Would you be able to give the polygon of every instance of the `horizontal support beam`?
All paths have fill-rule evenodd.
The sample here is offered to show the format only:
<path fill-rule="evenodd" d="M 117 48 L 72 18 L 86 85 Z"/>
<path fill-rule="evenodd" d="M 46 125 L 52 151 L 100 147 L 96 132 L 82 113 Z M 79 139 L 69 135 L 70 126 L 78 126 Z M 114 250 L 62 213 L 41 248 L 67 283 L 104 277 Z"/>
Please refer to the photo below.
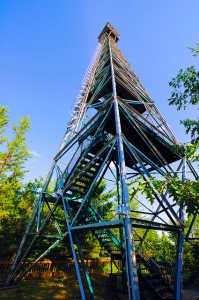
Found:
<path fill-rule="evenodd" d="M 115 220 L 102 222 L 89 224 L 85 225 L 73 226 L 71 228 L 72 231 L 77 230 L 75 231 L 80 230 L 92 230 L 108 228 L 117 228 L 122 226 L 123 225 L 123 221 L 121 219 L 119 220 Z"/>
<path fill-rule="evenodd" d="M 182 230 L 182 228 L 175 226 L 164 224 L 156 222 L 151 221 L 143 220 L 132 218 L 131 219 L 132 223 L 132 227 L 137 228 L 151 229 L 155 230 L 168 231 L 172 231 L 177 232 Z"/>
<path fill-rule="evenodd" d="M 137 228 L 151 229 L 155 230 L 168 231 L 172 231 L 176 232 L 181 231 L 181 228 L 170 225 L 166 225 L 161 223 L 142 220 L 132 218 L 131 217 L 132 227 Z M 96 223 L 89 224 L 76 226 L 72 226 L 71 229 L 72 231 L 87 230 L 93 230 L 109 228 L 121 228 L 123 225 L 123 219 L 118 219 L 120 220 L 114 220 Z"/>

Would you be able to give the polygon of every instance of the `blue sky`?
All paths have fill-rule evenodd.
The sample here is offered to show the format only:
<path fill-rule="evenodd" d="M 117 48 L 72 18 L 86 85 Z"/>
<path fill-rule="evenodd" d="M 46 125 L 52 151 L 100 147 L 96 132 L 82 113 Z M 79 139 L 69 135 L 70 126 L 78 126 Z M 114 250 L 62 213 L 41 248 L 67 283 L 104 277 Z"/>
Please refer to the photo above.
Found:
<path fill-rule="evenodd" d="M 33 0 L 0 0 L 0 103 L 8 107 L 11 120 L 16 123 L 18 118 L 30 115 L 31 119 L 31 129 L 28 135 L 28 147 L 35 155 L 28 163 L 26 180 L 41 176 L 45 176 L 49 169 L 63 137 L 73 104 L 76 98 L 83 77 L 97 44 L 97 37 L 108 20 L 120 34 L 121 40 L 117 43 L 150 95 L 155 101 L 160 111 L 166 119 L 177 139 L 181 142 L 186 142 L 190 139 L 185 135 L 183 129 L 179 124 L 179 120 L 187 116 L 196 118 L 198 112 L 192 108 L 185 112 L 176 112 L 175 108 L 168 106 L 168 99 L 172 93 L 168 83 L 177 73 L 180 68 L 184 68 L 197 63 L 186 46 L 194 46 L 199 39 L 199 0 L 169 0 L 165 1 L 157 0 L 142 0 L 138 1 L 126 0 L 103 0 L 99 1 L 85 0 Z"/>

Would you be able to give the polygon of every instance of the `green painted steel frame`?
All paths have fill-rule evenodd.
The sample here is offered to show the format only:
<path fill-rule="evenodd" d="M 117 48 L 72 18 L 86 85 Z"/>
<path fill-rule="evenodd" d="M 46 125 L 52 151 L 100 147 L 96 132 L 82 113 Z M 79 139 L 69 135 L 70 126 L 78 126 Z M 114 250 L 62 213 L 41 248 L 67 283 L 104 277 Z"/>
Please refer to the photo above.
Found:
<path fill-rule="evenodd" d="M 179 145 L 157 108 L 155 104 L 146 91 L 116 44 L 117 40 L 108 26 L 100 39 L 101 45 L 97 51 L 89 71 L 88 79 L 78 99 L 79 116 L 75 110 L 73 118 L 69 123 L 66 133 L 47 178 L 12 266 L 12 273 L 7 277 L 6 286 L 15 284 L 25 275 L 44 257 L 68 236 L 72 251 L 82 299 L 86 299 L 86 287 L 89 292 L 89 298 L 94 300 L 94 293 L 89 275 L 86 268 L 78 236 L 79 232 L 86 231 L 93 233 L 112 258 L 121 256 L 122 264 L 122 270 L 123 290 L 128 289 L 129 300 L 140 300 L 140 295 L 136 262 L 136 248 L 134 236 L 138 236 L 140 241 L 139 247 L 144 243 L 149 229 L 156 230 L 174 232 L 178 235 L 178 240 L 175 281 L 175 294 L 177 300 L 181 300 L 181 285 L 183 238 L 183 210 L 181 206 L 179 217 L 176 211 L 176 203 L 171 204 L 167 191 L 160 196 L 150 181 L 152 175 L 151 170 L 155 171 L 160 177 L 170 174 L 171 178 L 177 175 L 183 165 L 183 159 L 175 173 L 155 143 L 156 141 L 172 154 L 172 145 Z M 92 204 L 92 198 L 105 175 L 109 169 L 111 172 L 117 193 L 117 205 L 124 210 L 114 219 L 106 220 L 98 213 L 97 206 Z M 141 218 L 132 218 L 131 214 L 128 184 L 130 177 L 141 176 L 153 188 L 153 196 L 157 203 L 155 210 L 136 198 L 135 199 L 143 208 L 149 210 L 145 214 L 152 217 L 148 220 Z M 52 244 L 28 265 L 24 264 L 42 238 L 52 240 Z M 124 117 L 130 125 L 129 129 L 135 132 L 141 143 L 145 145 L 147 151 L 137 147 L 124 134 L 122 124 Z M 56 218 L 56 211 L 62 204 L 66 224 L 63 230 Z M 58 233 L 44 233 L 51 220 Z M 52 193 L 47 192 L 50 182 L 56 177 L 56 183 Z M 84 286 L 77 256 L 79 256 L 87 286 Z M 198 175 L 191 163 L 187 161 L 189 168 L 197 181 Z M 186 237 L 189 241 L 189 236 L 198 212 L 196 211 Z M 86 119 L 87 110 L 98 110 L 91 118 Z M 60 164 L 73 149 L 74 153 L 66 160 L 65 167 L 61 168 Z M 146 230 L 141 238 L 136 230 L 141 228 Z M 81 181 L 89 172 L 94 175 Z M 44 217 L 43 212 L 44 204 L 48 212 Z M 156 140 L 151 141 L 148 130 Z M 124 97 L 120 96 L 121 91 L 125 91 Z M 79 188 L 82 194 L 74 191 Z M 131 169 L 128 177 L 127 167 Z M 166 215 L 171 224 L 162 215 Z M 157 217 L 160 222 L 154 222 Z M 76 209 L 72 207 L 76 203 Z M 110 167 L 113 162 L 114 168 Z M 78 246 L 76 251 L 74 245 Z M 118 235 L 113 231 L 117 230 Z M 144 210 L 139 213 L 144 214 Z"/>

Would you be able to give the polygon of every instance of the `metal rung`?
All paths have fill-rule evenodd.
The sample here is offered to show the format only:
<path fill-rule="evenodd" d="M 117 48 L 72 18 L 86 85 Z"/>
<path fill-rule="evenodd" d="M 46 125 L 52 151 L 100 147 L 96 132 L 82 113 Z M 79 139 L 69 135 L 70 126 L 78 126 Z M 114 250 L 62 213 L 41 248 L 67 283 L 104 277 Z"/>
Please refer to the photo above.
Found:
<path fill-rule="evenodd" d="M 69 189 L 73 192 L 75 192 L 83 195 L 85 192 L 86 191 L 82 191 L 77 188 L 74 186 Z"/>
<path fill-rule="evenodd" d="M 86 186 L 89 186 L 90 185 L 90 181 L 86 180 L 88 181 L 84 180 L 84 178 L 80 177 L 82 178 L 77 181 L 87 184 Z"/>
<path fill-rule="evenodd" d="M 89 185 L 91 183 L 87 182 L 89 184 L 87 185 L 82 185 L 79 183 L 85 183 L 80 180 L 77 181 L 79 182 L 75 182 L 74 185 L 79 187 L 83 189 L 86 189 Z"/>

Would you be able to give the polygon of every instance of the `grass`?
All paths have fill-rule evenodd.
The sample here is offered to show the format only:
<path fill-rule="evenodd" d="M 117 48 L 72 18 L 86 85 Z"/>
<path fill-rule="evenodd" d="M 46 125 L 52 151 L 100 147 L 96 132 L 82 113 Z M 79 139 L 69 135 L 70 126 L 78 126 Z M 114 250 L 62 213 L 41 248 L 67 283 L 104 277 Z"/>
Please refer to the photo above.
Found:
<path fill-rule="evenodd" d="M 81 299 L 79 290 L 79 286 L 75 274 L 67 278 L 59 278 L 37 279 L 25 280 L 21 281 L 20 286 L 22 292 L 18 293 L 15 291 L 0 294 L 0 299 L 11 300 L 57 300 L 68 299 L 72 300 L 77 299 Z M 95 300 L 106 300 L 113 299 L 115 289 L 114 288 L 109 276 L 97 274 L 91 274 L 91 279 L 93 287 L 95 294 Z"/>

